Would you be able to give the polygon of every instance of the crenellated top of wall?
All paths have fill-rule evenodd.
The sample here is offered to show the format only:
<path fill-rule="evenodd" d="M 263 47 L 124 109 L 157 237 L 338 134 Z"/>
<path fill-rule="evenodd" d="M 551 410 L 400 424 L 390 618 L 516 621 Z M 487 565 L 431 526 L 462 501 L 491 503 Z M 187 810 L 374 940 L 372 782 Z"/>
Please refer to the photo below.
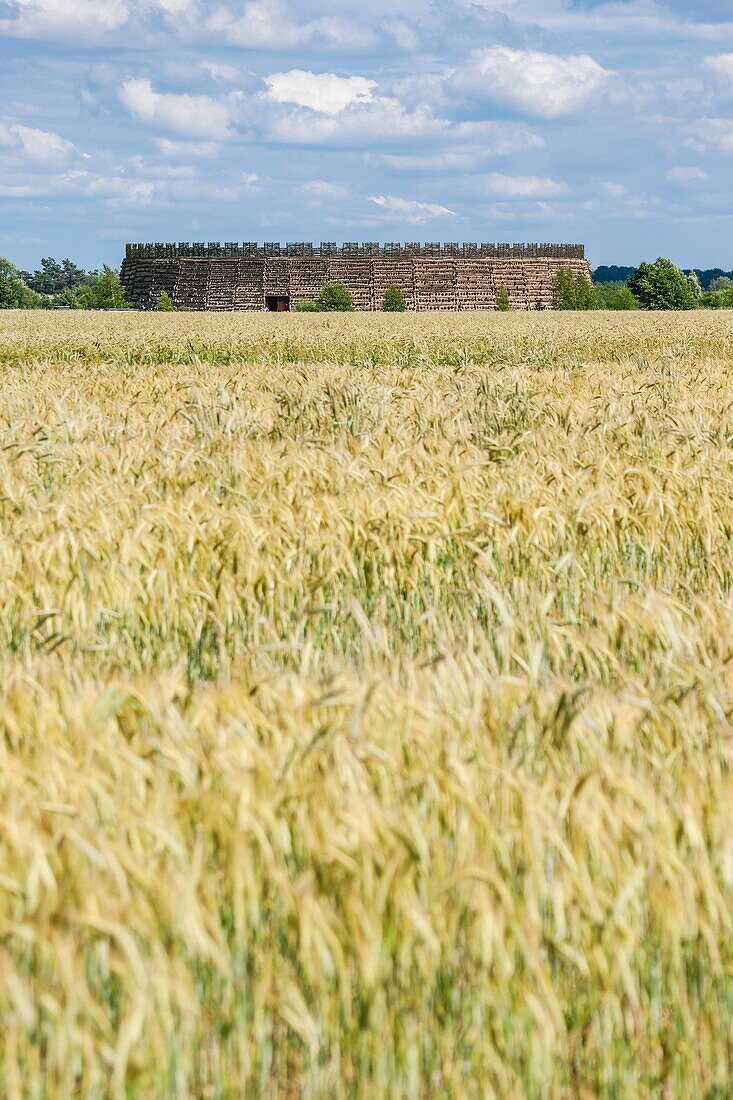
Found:
<path fill-rule="evenodd" d="M 127 244 L 125 256 L 129 259 L 162 259 L 170 260 L 182 258 L 204 259 L 223 258 L 308 257 L 371 258 L 441 258 L 448 257 L 502 259 L 526 259 L 543 258 L 584 260 L 586 247 L 580 244 L 426 243 L 363 243 L 347 243 L 340 245 L 325 241 L 318 245 L 307 243 L 290 243 L 286 244 L 246 242 L 242 243 L 151 243 Z"/>

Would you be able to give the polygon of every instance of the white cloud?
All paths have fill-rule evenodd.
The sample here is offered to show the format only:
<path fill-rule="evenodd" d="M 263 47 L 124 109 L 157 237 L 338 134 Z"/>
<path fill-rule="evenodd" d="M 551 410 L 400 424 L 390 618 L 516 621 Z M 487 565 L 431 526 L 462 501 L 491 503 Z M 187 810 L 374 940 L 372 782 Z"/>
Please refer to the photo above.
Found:
<path fill-rule="evenodd" d="M 669 170 L 666 174 L 666 180 L 671 183 L 685 187 L 695 186 L 705 182 L 709 179 L 708 173 L 702 169 L 695 167 L 677 167 Z"/>
<path fill-rule="evenodd" d="M 120 93 L 120 99 L 129 112 L 144 122 L 180 133 L 188 137 L 221 140 L 233 137 L 231 104 L 206 96 L 183 94 L 159 93 L 155 91 L 150 81 L 146 79 L 130 79 L 123 84 Z"/>
<path fill-rule="evenodd" d="M 113 31 L 123 25 L 129 17 L 129 9 L 126 0 L 4 0 L 3 6 L 15 12 L 15 18 L 0 20 L 0 32 L 26 37 L 49 37 L 81 35 L 85 38 L 96 33 Z"/>
<path fill-rule="evenodd" d="M 278 0 L 251 0 L 240 14 L 234 15 L 227 7 L 219 5 L 208 20 L 208 30 L 225 38 L 228 45 L 234 45 L 249 49 L 284 49 L 309 45 L 346 50 L 371 48 L 379 41 L 371 28 L 359 26 L 339 18 L 323 17 L 299 23 L 292 17 L 288 8 Z"/>
<path fill-rule="evenodd" d="M 61 196 L 100 200 L 106 207 L 137 209 L 141 207 L 160 208 L 177 204 L 185 207 L 192 203 L 250 201 L 258 194 L 256 174 L 236 171 L 226 173 L 225 177 L 213 180 L 201 179 L 191 167 L 147 164 L 140 155 L 134 155 L 123 165 L 100 172 L 82 168 L 40 173 L 35 165 L 17 174 L 11 186 L 0 184 L 0 196 L 52 199 Z M 0 127 L 0 142 L 4 141 L 6 130 Z"/>
<path fill-rule="evenodd" d="M 601 184 L 600 189 L 604 195 L 616 201 L 627 198 L 628 193 L 628 189 L 626 185 L 611 181 L 606 181 Z"/>
<path fill-rule="evenodd" d="M 448 123 L 434 117 L 426 106 L 409 113 L 397 100 L 379 97 L 368 103 L 354 104 L 337 116 L 316 115 L 303 109 L 294 110 L 274 120 L 269 137 L 276 142 L 299 145 L 320 145 L 355 147 L 423 140 L 444 133 Z"/>
<path fill-rule="evenodd" d="M 642 36 L 657 40 L 664 36 L 674 36 L 689 42 L 690 38 L 719 40 L 722 28 L 730 28 L 730 24 L 716 21 L 716 14 L 710 9 L 718 0 L 704 0 L 704 14 L 711 21 L 705 21 L 699 18 L 703 13 L 703 4 L 690 4 L 688 0 L 616 0 L 601 0 L 597 2 L 581 4 L 566 0 L 467 0 L 457 0 L 464 7 L 480 6 L 492 12 L 508 16 L 514 24 L 549 30 L 553 35 L 590 35 L 637 40 Z M 728 18 L 729 0 L 720 0 L 717 20 Z M 677 6 L 690 19 L 679 18 L 670 8 Z"/>
<path fill-rule="evenodd" d="M 198 6 L 195 0 L 147 0 L 147 6 L 158 10 L 167 16 L 177 19 L 183 18 L 192 20 L 198 15 Z"/>
<path fill-rule="evenodd" d="M 488 159 L 525 152 L 542 147 L 544 142 L 541 136 L 513 122 L 487 120 L 480 122 L 451 123 L 444 120 L 441 135 L 445 140 L 437 150 L 406 153 L 386 153 L 376 156 L 377 162 L 393 170 L 437 173 L 442 172 L 465 172 L 477 168 Z"/>
<path fill-rule="evenodd" d="M 446 150 L 441 152 L 418 154 L 380 154 L 374 158 L 377 163 L 394 170 L 401 171 L 427 172 L 433 174 L 441 172 L 468 171 L 478 163 L 479 155 L 470 151 Z M 371 154 L 367 154 L 367 158 L 371 160 Z"/>
<path fill-rule="evenodd" d="M 707 66 L 719 74 L 725 77 L 733 78 L 733 53 L 724 54 L 706 57 L 704 62 Z"/>
<path fill-rule="evenodd" d="M 375 82 L 358 76 L 343 78 L 331 73 L 316 74 L 309 71 L 293 70 L 289 72 L 274 73 L 266 78 L 269 98 L 278 103 L 293 104 L 329 115 L 337 115 L 353 104 L 371 102 L 373 98 L 372 93 L 376 86 Z"/>
<path fill-rule="evenodd" d="M 29 159 L 41 164 L 56 164 L 67 159 L 74 149 L 73 143 L 61 137 L 56 133 L 19 125 L 11 126 L 11 131 L 17 135 L 25 153 Z"/>
<path fill-rule="evenodd" d="M 397 47 L 406 52 L 414 52 L 418 50 L 420 45 L 420 39 L 418 34 L 414 27 L 407 23 L 401 20 L 389 20 L 384 25 L 384 29 L 393 39 Z"/>
<path fill-rule="evenodd" d="M 567 186 L 548 177 L 526 176 L 511 176 L 493 172 L 485 176 L 478 178 L 490 194 L 503 198 L 551 198 L 560 196 L 567 191 Z"/>
<path fill-rule="evenodd" d="M 501 46 L 494 46 L 473 53 L 466 67 L 453 74 L 452 86 L 458 92 L 492 100 L 539 118 L 554 118 L 572 113 L 584 105 L 609 77 L 610 73 L 587 54 L 563 56 L 532 50 L 517 50 Z"/>
<path fill-rule="evenodd" d="M 199 142 L 177 141 L 164 138 L 158 138 L 155 142 L 162 155 L 174 159 L 212 159 L 220 155 L 223 147 L 216 142 Z"/>
<path fill-rule="evenodd" d="M 13 148 L 23 155 L 26 159 L 39 165 L 54 168 L 66 162 L 75 149 L 74 144 L 54 132 L 33 128 L 18 124 L 9 125 L 0 122 L 0 144 Z"/>
<path fill-rule="evenodd" d="M 706 152 L 713 150 L 725 153 L 733 153 L 733 121 L 728 119 L 712 118 L 701 118 L 683 128 L 686 146 L 698 152 Z"/>
<path fill-rule="evenodd" d="M 313 180 L 295 189 L 297 194 L 310 206 L 327 206 L 334 202 L 341 202 L 349 196 L 349 191 L 341 185 L 322 180 Z"/>
<path fill-rule="evenodd" d="M 508 155 L 543 147 L 545 143 L 541 136 L 514 122 L 490 120 L 475 122 L 463 122 L 451 126 L 451 137 L 459 142 L 467 144 L 474 148 L 478 142 L 482 153 L 492 155 Z"/>
<path fill-rule="evenodd" d="M 394 196 L 381 196 L 369 196 L 369 201 L 379 207 L 384 215 L 381 220 L 390 221 L 401 221 L 411 224 L 422 224 L 435 218 L 450 217 L 456 216 L 455 212 L 441 205 L 410 200 Z"/>
<path fill-rule="evenodd" d="M 234 83 L 238 81 L 240 77 L 240 70 L 234 66 L 210 60 L 206 60 L 199 62 L 199 68 L 210 76 L 212 80 L 218 83 Z"/>

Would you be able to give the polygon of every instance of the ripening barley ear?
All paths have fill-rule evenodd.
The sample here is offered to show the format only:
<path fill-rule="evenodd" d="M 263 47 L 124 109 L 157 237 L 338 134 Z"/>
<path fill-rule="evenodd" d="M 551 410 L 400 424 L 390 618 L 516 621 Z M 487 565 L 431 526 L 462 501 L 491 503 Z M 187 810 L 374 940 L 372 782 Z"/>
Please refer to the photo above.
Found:
<path fill-rule="evenodd" d="M 268 1094 L 403 1096 L 728 1095 L 733 1008 L 731 678 L 730 323 L 725 315 L 524 314 L 314 317 L 306 323 L 249 315 L 33 315 L 8 311 L 0 328 L 0 601 L 0 926 L 0 1079 L 8 1096 L 257 1096 Z"/>

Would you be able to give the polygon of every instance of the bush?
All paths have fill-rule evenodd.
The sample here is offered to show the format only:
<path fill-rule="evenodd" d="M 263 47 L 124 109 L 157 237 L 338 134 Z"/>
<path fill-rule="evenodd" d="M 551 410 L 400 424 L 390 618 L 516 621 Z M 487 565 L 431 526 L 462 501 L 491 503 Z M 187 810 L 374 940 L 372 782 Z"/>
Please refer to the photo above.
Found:
<path fill-rule="evenodd" d="M 506 312 L 511 310 L 507 288 L 501 283 L 497 288 L 496 292 L 495 307 L 497 311 Z"/>
<path fill-rule="evenodd" d="M 632 292 L 626 284 L 621 282 L 608 282 L 594 285 L 599 308 L 606 310 L 639 310 L 639 304 Z"/>
<path fill-rule="evenodd" d="M 319 312 L 319 308 L 317 302 L 312 300 L 303 300 L 295 304 L 295 312 L 306 312 L 310 313 L 315 312 Z"/>
<path fill-rule="evenodd" d="M 591 310 L 599 308 L 599 302 L 593 286 L 589 280 L 580 273 L 576 275 L 569 269 L 563 268 L 558 271 L 555 282 L 553 301 L 554 308 L 558 310 Z"/>
<path fill-rule="evenodd" d="M 94 310 L 118 309 L 131 308 L 125 298 L 124 289 L 117 272 L 105 264 L 102 271 L 90 273 L 86 282 L 77 290 L 80 308 Z"/>
<path fill-rule="evenodd" d="M 84 308 L 78 290 L 73 288 L 69 287 L 54 296 L 52 302 L 53 308 L 80 309 Z"/>
<path fill-rule="evenodd" d="M 354 311 L 354 300 L 346 286 L 340 283 L 325 282 L 317 300 L 317 307 L 319 312 L 349 312 Z"/>
<path fill-rule="evenodd" d="M 390 284 L 385 290 L 382 307 L 383 312 L 404 312 L 408 309 L 405 297 L 402 291 L 395 284 Z"/>
<path fill-rule="evenodd" d="M 703 293 L 699 302 L 703 308 L 720 309 L 733 309 L 733 281 L 728 287 L 722 286 Z M 723 282 L 723 280 L 716 280 L 716 282 Z"/>
<path fill-rule="evenodd" d="M 175 307 L 173 301 L 165 290 L 161 290 L 156 303 L 155 310 L 161 312 L 168 312 L 175 311 Z"/>
<path fill-rule="evenodd" d="M 628 281 L 628 286 L 643 308 L 650 310 L 690 310 L 697 307 L 701 296 L 700 285 L 696 277 L 686 275 L 668 259 L 658 258 L 653 264 L 643 263 L 633 272 Z"/>

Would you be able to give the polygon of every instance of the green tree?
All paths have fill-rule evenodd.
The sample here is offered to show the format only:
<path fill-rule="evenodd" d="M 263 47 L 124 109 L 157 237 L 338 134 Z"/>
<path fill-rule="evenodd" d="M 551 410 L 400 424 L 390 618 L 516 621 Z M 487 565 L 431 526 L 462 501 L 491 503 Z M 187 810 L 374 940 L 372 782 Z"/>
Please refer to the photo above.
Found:
<path fill-rule="evenodd" d="M 171 298 L 164 288 L 159 295 L 156 303 L 155 310 L 159 312 L 168 312 L 175 311 L 175 307 Z"/>
<path fill-rule="evenodd" d="M 404 312 L 408 309 L 405 297 L 402 291 L 395 284 L 390 284 L 386 289 L 384 294 L 382 308 L 383 312 Z"/>
<path fill-rule="evenodd" d="M 60 262 L 51 257 L 41 259 L 41 267 L 31 274 L 22 272 L 21 276 L 27 285 L 38 293 L 55 296 L 66 290 L 73 289 L 81 285 L 87 277 L 84 270 L 80 268 L 67 258 Z"/>
<path fill-rule="evenodd" d="M 599 308 L 599 302 L 592 284 L 582 273 L 574 274 L 569 268 L 561 268 L 558 272 L 556 278 L 553 299 L 554 308 L 558 310 L 592 310 Z"/>
<path fill-rule="evenodd" d="M 124 290 L 118 273 L 105 264 L 102 271 L 90 273 L 86 281 L 80 288 L 78 294 L 82 309 L 101 310 L 131 308 L 125 298 Z"/>
<path fill-rule="evenodd" d="M 497 311 L 506 312 L 511 310 L 507 288 L 502 283 L 497 287 L 496 294 L 495 303 Z"/>
<path fill-rule="evenodd" d="M 304 313 L 309 312 L 319 312 L 319 307 L 317 302 L 312 300 L 301 300 L 295 304 L 295 311 Z"/>
<path fill-rule="evenodd" d="M 699 305 L 702 297 L 703 291 L 698 275 L 695 271 L 688 271 L 684 273 L 690 291 L 697 305 Z"/>
<path fill-rule="evenodd" d="M 692 281 L 668 259 L 659 257 L 653 264 L 643 263 L 633 272 L 628 281 L 628 286 L 643 308 L 650 310 L 690 310 L 697 307 L 699 299 L 699 282 L 696 288 Z"/>
<path fill-rule="evenodd" d="M 600 308 L 606 310 L 638 310 L 640 305 L 629 288 L 624 282 L 609 282 L 605 283 L 595 284 L 595 292 Z"/>
<path fill-rule="evenodd" d="M 320 312 L 350 312 L 355 310 L 354 301 L 352 295 L 344 284 L 327 282 L 323 286 L 316 303 Z"/>
<path fill-rule="evenodd" d="M 48 304 L 47 300 L 26 285 L 14 265 L 8 260 L 0 257 L 0 309 L 21 309 L 25 310 L 45 308 Z"/>

